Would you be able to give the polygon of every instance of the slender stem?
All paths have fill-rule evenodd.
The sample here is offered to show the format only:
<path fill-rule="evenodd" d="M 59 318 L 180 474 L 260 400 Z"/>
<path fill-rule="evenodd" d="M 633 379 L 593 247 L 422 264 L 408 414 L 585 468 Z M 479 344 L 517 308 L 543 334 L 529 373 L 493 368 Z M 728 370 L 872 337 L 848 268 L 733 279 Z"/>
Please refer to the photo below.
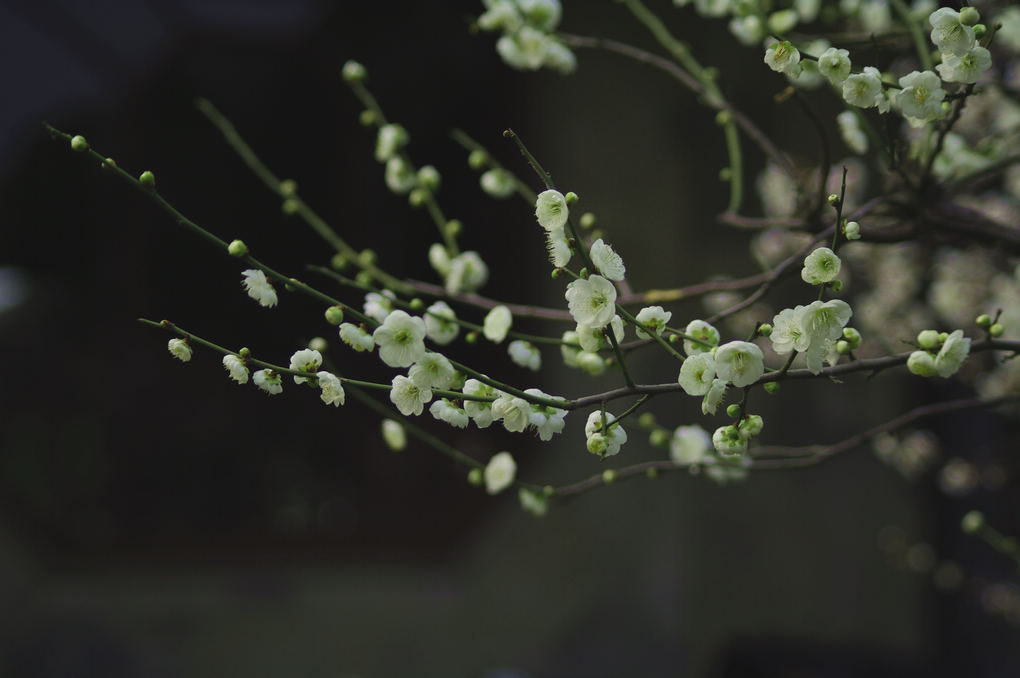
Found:
<path fill-rule="evenodd" d="M 623 374 L 625 382 L 629 387 L 633 387 L 635 383 L 632 378 L 627 367 L 625 357 L 616 339 L 615 334 L 612 328 L 606 328 L 604 333 L 608 338 L 611 344 L 617 360 Z"/>

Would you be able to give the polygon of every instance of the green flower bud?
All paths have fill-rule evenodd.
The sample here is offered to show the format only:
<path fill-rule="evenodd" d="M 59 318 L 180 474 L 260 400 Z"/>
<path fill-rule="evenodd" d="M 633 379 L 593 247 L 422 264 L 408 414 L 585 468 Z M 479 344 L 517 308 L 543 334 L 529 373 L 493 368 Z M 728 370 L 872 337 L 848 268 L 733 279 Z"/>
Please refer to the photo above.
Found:
<path fill-rule="evenodd" d="M 585 212 L 580 216 L 579 223 L 581 228 L 587 230 L 592 228 L 596 223 L 596 217 L 593 213 L 589 212 Z"/>
<path fill-rule="evenodd" d="M 842 289 L 843 285 L 842 280 L 836 279 L 828 283 L 828 285 L 833 291 L 838 292 Z"/>
<path fill-rule="evenodd" d="M 344 255 L 340 253 L 335 253 L 331 259 L 330 264 L 333 269 L 338 271 L 342 271 L 346 268 L 348 264 L 348 260 Z"/>
<path fill-rule="evenodd" d="M 959 13 L 959 22 L 965 26 L 975 26 L 980 20 L 980 14 L 978 10 L 971 6 L 964 6 Z"/>
<path fill-rule="evenodd" d="M 422 299 L 416 297 L 410 300 L 409 305 L 410 309 L 415 311 L 419 311 L 424 308 L 424 303 Z"/>
<path fill-rule="evenodd" d="M 987 32 L 987 28 L 985 24 L 979 23 L 972 27 L 976 39 L 980 39 L 984 37 Z"/>
<path fill-rule="evenodd" d="M 116 161 L 112 158 L 108 157 L 102 161 L 101 166 L 102 169 L 112 169 L 117 167 Z"/>
<path fill-rule="evenodd" d="M 289 292 L 294 292 L 297 288 L 300 283 L 300 281 L 294 278 L 290 278 L 284 285 L 285 290 Z"/>
<path fill-rule="evenodd" d="M 247 255 L 249 251 L 245 243 L 239 239 L 235 239 L 228 244 L 228 254 L 234 257 L 243 257 Z"/>
<path fill-rule="evenodd" d="M 372 111 L 367 109 L 362 111 L 359 115 L 359 123 L 365 127 L 369 127 L 375 124 L 376 120 L 376 114 Z"/>
<path fill-rule="evenodd" d="M 424 205 L 428 197 L 428 193 L 426 190 L 419 188 L 413 188 L 408 195 L 408 201 L 410 206 L 416 208 Z"/>
<path fill-rule="evenodd" d="M 731 181 L 733 176 L 732 170 L 728 166 L 720 169 L 718 176 L 720 181 L 727 182 Z"/>
<path fill-rule="evenodd" d="M 430 165 L 424 165 L 418 171 L 417 176 L 417 180 L 420 186 L 426 190 L 434 193 L 439 187 L 441 182 L 441 176 L 434 166 Z"/>
<path fill-rule="evenodd" d="M 1003 324 L 1000 323 L 996 323 L 991 325 L 988 329 L 989 335 L 994 338 L 1001 337 L 1004 333 L 1005 329 Z"/>
<path fill-rule="evenodd" d="M 367 72 L 364 66 L 358 62 L 353 60 L 349 60 L 342 66 L 342 76 L 343 80 L 349 83 L 362 81 L 367 77 Z"/>
<path fill-rule="evenodd" d="M 545 485 L 542 489 L 543 494 L 547 496 L 551 496 L 555 494 L 555 488 L 551 485 Z"/>
<path fill-rule="evenodd" d="M 949 336 L 948 332 L 940 332 L 939 335 L 939 340 L 938 342 L 941 346 L 941 344 L 945 343 Z"/>
<path fill-rule="evenodd" d="M 940 342 L 939 333 L 934 330 L 923 330 L 917 336 L 917 342 L 920 347 L 927 350 L 931 350 L 937 348 Z"/>
<path fill-rule="evenodd" d="M 479 468 L 472 468 L 469 472 L 467 478 L 469 484 L 473 486 L 481 486 L 484 481 L 484 477 L 483 470 Z"/>
<path fill-rule="evenodd" d="M 847 240 L 857 240 L 861 238 L 859 222 L 851 221 L 846 223 L 843 230 Z"/>
<path fill-rule="evenodd" d="M 767 382 L 762 385 L 765 391 L 770 394 L 774 394 L 779 391 L 781 386 L 779 382 Z"/>
<path fill-rule="evenodd" d="M 555 280 L 562 276 L 562 269 L 560 268 L 556 268 L 551 271 L 551 278 Z"/>
<path fill-rule="evenodd" d="M 284 215 L 291 216 L 297 213 L 300 209 L 300 205 L 298 201 L 292 198 L 286 198 L 281 205 L 281 210 Z"/>
<path fill-rule="evenodd" d="M 983 314 L 978 316 L 975 320 L 976 325 L 983 328 L 987 329 L 992 325 L 993 321 L 991 317 L 987 314 Z"/>
<path fill-rule="evenodd" d="M 675 333 L 670 335 L 668 341 L 673 344 L 680 343 L 683 339 L 681 335 Z"/>
<path fill-rule="evenodd" d="M 147 188 L 151 189 L 155 189 L 155 178 L 154 174 L 150 170 L 146 170 L 139 175 L 138 180 L 141 184 Z"/>
<path fill-rule="evenodd" d="M 847 327 L 843 331 L 842 336 L 849 344 L 851 350 L 857 349 L 860 345 L 862 340 L 861 334 L 855 328 Z"/>
<path fill-rule="evenodd" d="M 238 352 L 239 357 L 244 361 L 247 361 L 251 356 L 251 350 L 247 347 L 242 347 Z"/>
<path fill-rule="evenodd" d="M 451 219 L 446 222 L 445 226 L 446 232 L 449 236 L 454 237 L 458 235 L 462 232 L 463 226 L 461 221 L 457 219 Z"/>
<path fill-rule="evenodd" d="M 649 412 L 645 412 L 638 416 L 640 417 L 638 419 L 639 426 L 646 428 L 650 428 L 656 425 L 656 419 L 653 413 Z"/>
<path fill-rule="evenodd" d="M 832 193 L 834 194 L 829 194 L 827 198 L 827 202 L 831 205 L 836 206 L 840 201 L 839 195 Z"/>
<path fill-rule="evenodd" d="M 298 186 L 296 181 L 292 179 L 287 179 L 280 182 L 279 187 L 279 193 L 284 197 L 292 197 L 296 195 Z"/>
<path fill-rule="evenodd" d="M 327 322 L 332 325 L 337 326 L 343 322 L 344 318 L 344 314 L 343 307 L 338 305 L 327 308 L 324 315 Z"/>
<path fill-rule="evenodd" d="M 772 334 L 773 330 L 773 325 L 766 323 L 764 323 L 758 327 L 758 334 L 763 337 L 768 337 Z"/>
<path fill-rule="evenodd" d="M 369 266 L 374 264 L 377 259 L 377 255 L 374 250 L 366 248 L 359 252 L 358 257 L 359 263 L 364 266 Z"/>
<path fill-rule="evenodd" d="M 909 371 L 916 375 L 924 377 L 934 377 L 937 373 L 934 357 L 926 351 L 914 351 L 908 358 L 906 365 Z"/>
<path fill-rule="evenodd" d="M 851 349 L 849 342 L 845 340 L 838 340 L 836 343 L 836 350 L 838 354 L 842 355 L 846 355 L 850 353 Z"/>
<path fill-rule="evenodd" d="M 355 277 L 355 282 L 362 286 L 370 286 L 373 280 L 372 274 L 367 271 L 360 271 Z"/>
<path fill-rule="evenodd" d="M 470 168 L 477 170 L 484 168 L 488 162 L 488 156 L 486 152 L 482 150 L 477 149 L 472 151 L 471 151 L 468 157 L 468 164 Z"/>
<path fill-rule="evenodd" d="M 730 123 L 731 119 L 731 115 L 728 111 L 722 110 L 717 113 L 715 117 L 715 122 L 717 125 L 724 126 Z"/>
<path fill-rule="evenodd" d="M 657 477 L 659 473 L 657 467 L 648 467 L 645 472 L 646 478 L 653 479 Z"/>
<path fill-rule="evenodd" d="M 564 198 L 567 205 L 571 205 L 577 203 L 579 199 L 578 195 L 572 191 L 565 194 Z"/>
<path fill-rule="evenodd" d="M 465 341 L 469 344 L 473 344 L 477 343 L 479 336 L 476 331 L 472 331 L 465 335 Z"/>
<path fill-rule="evenodd" d="M 86 139 L 80 135 L 75 135 L 70 142 L 71 149 L 76 152 L 84 152 L 89 150 L 89 145 Z"/>
<path fill-rule="evenodd" d="M 972 510 L 963 516 L 961 523 L 961 527 L 964 532 L 968 534 L 974 534 L 981 530 L 985 523 L 984 515 L 980 511 Z"/>
<path fill-rule="evenodd" d="M 726 415 L 732 419 L 736 419 L 740 415 L 741 407 L 739 403 L 734 403 L 727 406 L 726 411 Z"/>
<path fill-rule="evenodd" d="M 614 482 L 617 478 L 617 472 L 612 469 L 606 469 L 602 474 L 602 481 L 606 484 L 610 484 Z"/>
<path fill-rule="evenodd" d="M 308 348 L 318 351 L 322 353 L 328 350 L 329 345 L 326 339 L 322 337 L 314 337 L 309 341 Z"/>
<path fill-rule="evenodd" d="M 665 447 L 669 442 L 671 435 L 666 429 L 657 428 L 650 433 L 649 440 L 650 444 L 654 447 Z"/>

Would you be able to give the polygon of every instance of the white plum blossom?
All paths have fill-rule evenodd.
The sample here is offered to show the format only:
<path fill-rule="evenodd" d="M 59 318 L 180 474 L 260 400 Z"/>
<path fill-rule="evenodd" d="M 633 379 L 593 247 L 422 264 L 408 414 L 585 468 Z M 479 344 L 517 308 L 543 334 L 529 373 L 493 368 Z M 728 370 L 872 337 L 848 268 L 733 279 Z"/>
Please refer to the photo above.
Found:
<path fill-rule="evenodd" d="M 483 324 L 483 334 L 489 340 L 495 343 L 500 343 L 505 339 L 513 321 L 512 313 L 508 307 L 504 305 L 493 307 L 486 315 Z"/>
<path fill-rule="evenodd" d="M 494 420 L 492 412 L 492 402 L 463 399 L 463 405 L 465 412 L 475 423 L 478 428 L 487 428 Z M 497 391 L 491 387 L 475 379 L 467 379 L 461 390 L 466 395 L 481 397 L 494 397 L 498 395 Z"/>
<path fill-rule="evenodd" d="M 636 316 L 636 320 L 648 331 L 638 329 L 635 334 L 640 338 L 651 338 L 650 332 L 660 336 L 672 317 L 672 313 L 664 310 L 661 306 L 649 306 L 641 309 Z"/>
<path fill-rule="evenodd" d="M 433 402 L 429 409 L 431 415 L 436 419 L 447 423 L 456 428 L 466 428 L 469 422 L 469 418 L 464 409 L 455 405 L 446 398 L 442 398 Z"/>
<path fill-rule="evenodd" d="M 321 392 L 320 398 L 327 405 L 331 404 L 338 407 L 345 403 L 345 393 L 340 379 L 330 372 L 324 371 L 320 371 L 316 374 Z"/>
<path fill-rule="evenodd" d="M 713 347 L 717 346 L 720 340 L 720 334 L 716 328 L 710 324 L 700 319 L 696 319 L 689 322 L 685 329 L 684 334 L 699 341 L 695 341 L 685 338 L 683 343 L 685 354 L 690 355 L 701 353 L 710 352 Z"/>
<path fill-rule="evenodd" d="M 528 341 L 520 340 L 514 340 L 508 346 L 508 353 L 514 363 L 520 366 L 538 372 L 541 367 L 541 354 L 537 347 Z"/>
<path fill-rule="evenodd" d="M 448 294 L 470 293 L 479 289 L 487 282 L 489 275 L 488 268 L 477 252 L 473 251 L 466 251 L 451 260 L 449 273 L 445 278 L 445 289 Z"/>
<path fill-rule="evenodd" d="M 496 454 L 490 459 L 484 470 L 484 477 L 487 494 L 494 495 L 513 484 L 516 472 L 516 464 L 510 452 L 503 451 Z"/>
<path fill-rule="evenodd" d="M 450 387 L 456 379 L 456 371 L 448 359 L 437 352 L 425 352 L 423 356 L 412 365 L 407 376 L 419 387 L 430 389 L 445 389 Z"/>
<path fill-rule="evenodd" d="M 603 327 L 595 327 L 583 324 L 579 324 L 576 329 L 576 340 L 584 351 L 592 352 L 596 352 L 602 348 L 610 345 L 606 340 L 606 335 Z M 619 315 L 614 315 L 609 325 L 618 344 L 624 340 L 625 332 L 622 320 Z"/>
<path fill-rule="evenodd" d="M 705 395 L 702 404 L 702 413 L 707 415 L 712 414 L 714 415 L 719 405 L 724 401 L 727 387 L 727 383 L 724 379 L 715 378 L 712 382 L 708 391 Z"/>
<path fill-rule="evenodd" d="M 974 47 L 976 38 L 973 28 L 960 22 L 960 12 L 950 8 L 944 7 L 933 12 L 928 19 L 932 27 L 930 37 L 941 53 L 959 56 L 964 55 Z"/>
<path fill-rule="evenodd" d="M 440 345 L 446 345 L 452 342 L 459 334 L 459 326 L 457 322 L 455 312 L 443 301 L 437 301 L 426 309 L 424 320 L 426 328 L 426 334 L 429 339 Z"/>
<path fill-rule="evenodd" d="M 835 279 L 841 269 L 841 260 L 829 247 L 819 247 L 813 251 L 805 258 L 801 274 L 802 279 L 809 284 L 816 285 L 830 282 Z"/>
<path fill-rule="evenodd" d="M 618 454 L 621 447 L 627 440 L 627 434 L 621 425 L 610 425 L 617 418 L 610 413 L 605 412 L 605 421 L 609 431 L 603 431 L 602 411 L 595 411 L 590 413 L 586 423 L 585 430 L 589 450 L 602 457 L 612 456 Z M 594 446 L 597 451 L 592 451 Z"/>
<path fill-rule="evenodd" d="M 302 349 L 295 352 L 290 359 L 289 369 L 302 372 L 313 373 L 317 372 L 322 362 L 322 356 L 319 351 L 312 349 Z M 294 376 L 295 383 L 300 384 L 309 380 L 306 377 Z"/>
<path fill-rule="evenodd" d="M 278 394 L 282 392 L 282 380 L 280 374 L 270 369 L 263 369 L 255 372 L 252 376 L 253 383 L 262 390 L 272 395 Z"/>
<path fill-rule="evenodd" d="M 621 257 L 615 252 L 611 246 L 605 243 L 600 237 L 592 245 L 590 249 L 590 258 L 595 267 L 602 276 L 610 280 L 618 281 L 622 281 L 625 276 L 626 269 Z"/>
<path fill-rule="evenodd" d="M 990 69 L 992 63 L 989 50 L 980 46 L 976 46 L 962 56 L 950 55 L 944 57 L 942 63 L 935 66 L 943 81 L 954 82 L 972 84 L 978 82 L 984 72 Z"/>
<path fill-rule="evenodd" d="M 390 290 L 385 290 L 382 294 L 371 292 L 366 294 L 363 306 L 364 314 L 379 323 L 383 323 L 387 317 L 393 310 L 393 301 L 394 295 Z"/>
<path fill-rule="evenodd" d="M 223 357 L 222 364 L 227 371 L 230 378 L 239 384 L 246 384 L 249 378 L 249 371 L 242 360 L 237 356 L 233 354 L 228 354 Z"/>
<path fill-rule="evenodd" d="M 565 422 L 566 410 L 539 404 L 532 404 L 529 422 L 535 429 L 541 441 L 550 441 L 553 435 L 562 432 Z M 526 389 L 525 393 L 535 396 L 547 398 L 552 397 L 537 389 Z"/>
<path fill-rule="evenodd" d="M 963 331 L 958 329 L 950 334 L 935 357 L 934 362 L 935 370 L 940 377 L 946 378 L 956 373 L 969 354 L 971 340 L 963 336 Z"/>
<path fill-rule="evenodd" d="M 402 414 L 408 416 L 421 414 L 425 404 L 431 401 L 432 394 L 430 389 L 420 387 L 407 377 L 402 375 L 397 375 L 392 379 L 390 394 L 390 399 Z"/>
<path fill-rule="evenodd" d="M 780 355 L 787 354 L 794 350 L 803 351 L 808 347 L 808 340 L 799 324 L 798 314 L 804 307 L 799 305 L 792 309 L 785 309 L 775 316 L 772 322 L 773 330 L 769 337 L 775 352 Z"/>
<path fill-rule="evenodd" d="M 549 260 L 553 265 L 559 268 L 565 266 L 569 263 L 572 253 L 568 239 L 563 228 L 551 229 L 546 232 L 546 244 Z"/>
<path fill-rule="evenodd" d="M 519 489 L 518 498 L 522 509 L 536 517 L 544 517 L 548 512 L 548 499 L 541 494 L 523 487 Z"/>
<path fill-rule="evenodd" d="M 712 440 L 715 449 L 721 456 L 730 457 L 742 455 L 747 450 L 747 438 L 733 425 L 721 426 L 713 433 Z"/>
<path fill-rule="evenodd" d="M 850 74 L 852 68 L 848 50 L 830 47 L 819 55 L 818 60 L 818 70 L 833 86 L 840 86 Z"/>
<path fill-rule="evenodd" d="M 871 108 L 879 105 L 882 98 L 881 74 L 876 68 L 868 66 L 860 73 L 850 75 L 842 82 L 842 97 L 848 104 L 862 108 Z"/>
<path fill-rule="evenodd" d="M 577 62 L 576 57 L 572 51 L 563 43 L 558 40 L 553 39 L 547 44 L 545 57 L 543 65 L 548 67 L 562 74 L 570 74 L 576 70 Z"/>
<path fill-rule="evenodd" d="M 773 42 L 765 51 L 764 61 L 773 71 L 784 73 L 795 78 L 800 75 L 802 68 L 800 61 L 800 53 L 789 41 Z"/>
<path fill-rule="evenodd" d="M 398 124 L 385 124 L 380 127 L 377 133 L 375 156 L 376 160 L 382 163 L 389 161 L 399 149 L 409 142 L 409 135 L 406 129 Z"/>
<path fill-rule="evenodd" d="M 577 367 L 591 376 L 599 376 L 604 373 L 607 367 L 606 362 L 599 354 L 587 351 L 581 351 L 577 357 Z"/>
<path fill-rule="evenodd" d="M 494 420 L 501 420 L 507 431 L 514 432 L 523 432 L 530 423 L 531 404 L 524 399 L 501 392 L 492 404 L 492 416 Z"/>
<path fill-rule="evenodd" d="M 384 419 L 381 423 L 381 434 L 386 445 L 393 451 L 401 451 L 406 448 L 407 442 L 406 432 L 403 425 L 392 419 Z"/>
<path fill-rule="evenodd" d="M 937 375 L 937 370 L 935 364 L 935 359 L 929 351 L 919 350 L 911 353 L 908 357 L 906 364 L 908 370 L 913 374 L 924 377 L 931 377 Z"/>
<path fill-rule="evenodd" d="M 569 211 L 565 198 L 560 192 L 553 189 L 549 189 L 537 195 L 535 215 L 540 225 L 547 230 L 554 230 L 563 229 L 567 222 Z"/>
<path fill-rule="evenodd" d="M 183 362 L 189 362 L 192 356 L 192 350 L 186 340 L 179 338 L 171 338 L 168 343 L 168 350 L 172 356 Z"/>
<path fill-rule="evenodd" d="M 711 353 L 699 353 L 688 356 L 682 363 L 678 379 L 680 386 L 688 395 L 697 396 L 702 396 L 708 393 L 715 379 L 715 360 Z"/>
<path fill-rule="evenodd" d="M 743 45 L 748 47 L 757 45 L 762 41 L 766 34 L 766 27 L 759 16 L 755 14 L 750 14 L 746 16 L 736 16 L 731 19 L 728 27 L 731 34 Z"/>
<path fill-rule="evenodd" d="M 669 442 L 670 458 L 675 464 L 688 465 L 697 464 L 704 460 L 712 443 L 708 432 L 698 425 L 676 427 Z"/>
<path fill-rule="evenodd" d="M 807 369 L 814 374 L 820 374 L 822 367 L 822 361 L 826 356 L 830 347 L 827 343 L 837 340 L 842 335 L 842 331 L 852 315 L 852 310 L 845 301 L 836 299 L 825 302 L 815 301 L 796 312 L 795 320 L 803 333 L 802 340 L 809 342 L 804 352 Z"/>
<path fill-rule="evenodd" d="M 424 338 L 426 334 L 425 322 L 420 318 L 411 316 L 401 310 L 394 310 L 386 319 L 373 333 L 373 339 L 379 349 L 380 359 L 390 367 L 407 367 L 421 359 L 425 353 Z"/>
<path fill-rule="evenodd" d="M 570 314 L 578 324 L 588 325 L 594 327 L 603 327 L 610 323 L 615 314 L 616 289 L 610 281 L 600 275 L 592 275 L 587 280 L 583 279 L 574 280 L 568 286 L 565 294 Z"/>
<path fill-rule="evenodd" d="M 249 269 L 242 272 L 242 285 L 250 297 L 259 303 L 262 307 L 272 307 L 276 305 L 278 301 L 276 292 L 272 285 L 267 278 L 263 271 L 256 269 Z"/>
<path fill-rule="evenodd" d="M 504 199 L 513 195 L 516 189 L 516 185 L 512 174 L 506 170 L 499 168 L 493 168 L 483 173 L 480 178 L 480 184 L 483 191 L 492 197 L 499 199 Z"/>
<path fill-rule="evenodd" d="M 909 74 L 900 78 L 899 83 L 902 88 L 895 96 L 894 100 L 896 105 L 913 127 L 918 127 L 943 116 L 942 103 L 946 93 L 941 87 L 941 82 L 938 76 L 932 71 L 914 71 Z"/>
<path fill-rule="evenodd" d="M 717 378 L 739 387 L 747 386 L 756 382 L 764 373 L 764 357 L 762 351 L 756 344 L 744 341 L 731 341 L 719 347 L 715 354 L 715 369 Z"/>
<path fill-rule="evenodd" d="M 351 323 L 342 323 L 339 327 L 339 337 L 341 341 L 358 352 L 371 351 L 375 348 L 375 343 L 372 335 L 362 328 Z"/>

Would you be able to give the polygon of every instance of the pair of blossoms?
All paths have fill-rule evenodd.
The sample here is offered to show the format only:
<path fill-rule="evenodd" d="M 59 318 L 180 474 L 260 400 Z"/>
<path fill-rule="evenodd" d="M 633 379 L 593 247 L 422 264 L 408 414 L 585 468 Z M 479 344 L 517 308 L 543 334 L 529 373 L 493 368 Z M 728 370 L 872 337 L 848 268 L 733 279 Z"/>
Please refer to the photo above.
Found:
<path fill-rule="evenodd" d="M 502 35 L 496 43 L 497 52 L 506 64 L 518 70 L 536 70 L 547 67 L 564 74 L 569 74 L 576 69 L 576 58 L 570 49 L 552 34 L 561 19 L 562 9 L 560 0 L 482 0 L 486 10 L 477 20 L 477 26 L 484 31 L 501 31 Z"/>
<path fill-rule="evenodd" d="M 941 63 L 936 66 L 938 74 L 932 71 L 914 71 L 898 79 L 900 90 L 890 97 L 883 86 L 881 71 L 868 65 L 859 73 L 851 74 L 852 68 L 848 50 L 831 47 L 818 56 L 817 71 L 834 86 L 840 88 L 845 103 L 861 108 L 877 107 L 880 113 L 887 113 L 894 105 L 913 127 L 921 127 L 927 123 L 943 117 L 946 92 L 941 87 L 942 81 L 970 84 L 976 83 L 991 66 L 991 52 L 976 43 L 975 25 L 979 19 L 978 11 L 968 6 L 961 13 L 947 7 L 938 9 L 928 17 L 932 26 L 931 39 L 941 53 Z M 789 41 L 778 41 L 767 46 L 764 61 L 771 69 L 796 79 L 802 71 L 800 51 Z"/>

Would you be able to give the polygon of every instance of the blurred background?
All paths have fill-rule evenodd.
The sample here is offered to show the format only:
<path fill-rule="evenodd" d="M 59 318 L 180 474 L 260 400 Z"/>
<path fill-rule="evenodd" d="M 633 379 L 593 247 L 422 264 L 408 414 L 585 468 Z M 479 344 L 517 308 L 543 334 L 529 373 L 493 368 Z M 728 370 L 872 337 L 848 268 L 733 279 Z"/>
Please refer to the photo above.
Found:
<path fill-rule="evenodd" d="M 486 198 L 449 131 L 461 127 L 527 180 L 529 170 L 501 131 L 513 126 L 561 185 L 598 215 L 637 289 L 689 285 L 723 271 L 735 277 L 756 272 L 746 237 L 714 222 L 727 199 L 718 175 L 726 155 L 712 115 L 664 75 L 607 53 L 581 52 L 575 76 L 510 71 L 496 56 L 493 36 L 470 31 L 482 3 L 330 3 L 319 0 L 0 1 L 0 69 L 7 94 L 0 110 L 0 354 L 6 359 L 0 398 L 0 642 L 0 677 L 246 676 L 531 678 L 637 676 L 1014 676 L 1020 668 L 1015 622 L 994 611 L 1003 598 L 1020 610 L 1020 593 L 1006 585 L 990 600 L 988 584 L 1017 579 L 1010 563 L 958 529 L 959 517 L 970 507 L 1015 517 L 1015 474 L 1001 467 L 964 499 L 939 491 L 934 467 L 907 477 L 862 448 L 810 470 L 761 473 L 733 486 L 679 473 L 599 490 L 555 506 L 543 520 L 522 513 L 512 492 L 492 498 L 465 483 L 465 470 L 415 442 L 398 454 L 382 445 L 377 417 L 352 402 L 337 411 L 293 386 L 274 399 L 227 380 L 216 355 L 200 350 L 188 365 L 169 358 L 165 335 L 135 321 L 166 318 L 208 339 L 281 362 L 317 334 L 331 340 L 335 361 L 353 377 L 388 380 L 387 374 L 342 348 L 314 302 L 281 292 L 280 307 L 267 311 L 244 297 L 238 264 L 181 230 L 148 200 L 46 135 L 41 120 L 78 134 L 130 172 L 153 170 L 161 193 L 186 215 L 226 239 L 243 238 L 258 258 L 328 289 L 302 267 L 329 262 L 330 253 L 263 188 L 192 105 L 197 95 L 211 99 L 279 176 L 296 179 L 302 196 L 356 247 L 374 247 L 388 270 L 432 281 L 424 251 L 436 236 L 429 218 L 386 190 L 373 152 L 374 132 L 358 126 L 359 104 L 338 76 L 344 60 L 360 60 L 384 112 L 411 132 L 410 156 L 442 172 L 441 205 L 465 224 L 463 248 L 481 251 L 493 274 L 486 295 L 519 303 L 562 304 L 562 283 L 551 280 L 529 206 Z M 770 443 L 831 442 L 935 396 L 961 395 L 890 375 L 824 390 L 792 382 L 780 403 L 760 402 Z M 758 51 L 737 48 L 721 26 L 652 1 L 704 63 L 720 67 L 730 100 L 776 134 L 779 145 L 812 160 L 818 149 L 789 110 L 771 102 L 785 82 L 761 68 Z M 573 414 L 565 433 L 549 445 L 496 431 L 435 429 L 477 459 L 512 449 L 523 479 L 562 484 L 604 469 L 582 446 L 583 415 Z M 935 423 L 943 458 L 991 459 L 1020 445 L 1017 431 L 991 415 L 975 413 Z M 549 352 L 540 378 L 513 366 L 503 353 L 475 349 L 458 355 L 550 393 L 574 396 L 617 385 L 612 374 L 588 385 Z M 562 30 L 656 47 L 621 6 L 592 0 L 568 3 Z M 652 409 L 667 427 L 700 420 L 697 401 L 662 397 Z M 618 464 L 664 457 L 635 430 Z M 663 381 L 661 358 L 648 353 L 634 362 L 639 381 Z M 674 320 L 702 315 L 697 302 L 672 307 Z M 748 146 L 749 180 L 764 165 Z M 776 289 L 777 304 L 797 293 L 795 284 Z"/>

